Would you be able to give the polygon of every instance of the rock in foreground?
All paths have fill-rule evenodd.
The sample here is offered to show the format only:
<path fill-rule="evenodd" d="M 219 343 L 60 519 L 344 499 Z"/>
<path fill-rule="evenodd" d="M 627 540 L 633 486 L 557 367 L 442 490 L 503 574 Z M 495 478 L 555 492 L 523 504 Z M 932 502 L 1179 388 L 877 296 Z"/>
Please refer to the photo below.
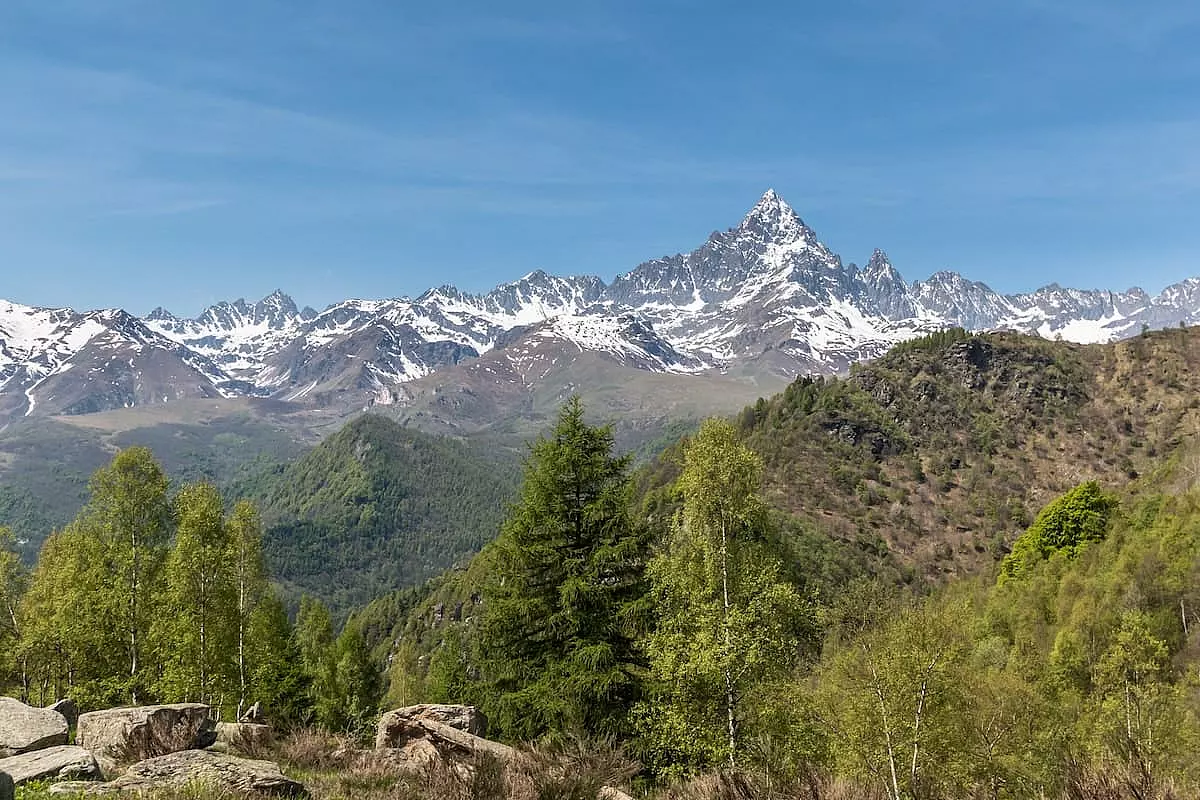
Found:
<path fill-rule="evenodd" d="M 66 719 L 56 711 L 31 707 L 13 698 L 0 696 L 0 758 L 26 753 L 66 744 L 68 739 L 68 725 Z"/>
<path fill-rule="evenodd" d="M 98 763 L 91 753 L 81 747 L 64 745 L 14 756 L 0 760 L 0 771 L 8 773 L 16 786 L 32 781 L 53 780 L 95 781 L 102 778 Z"/>
<path fill-rule="evenodd" d="M 215 737 L 208 706 L 201 704 L 177 704 L 113 709 L 82 714 L 78 721 L 76 744 L 92 752 L 107 775 L 115 767 L 211 744 Z"/>
<path fill-rule="evenodd" d="M 15 792 L 13 781 L 6 773 L 0 771 L 0 800 L 14 800 Z"/>
<path fill-rule="evenodd" d="M 423 721 L 432 721 L 483 738 L 487 733 L 487 719 L 475 706 L 428 704 L 423 704 L 398 709 L 385 713 L 378 723 L 375 745 L 377 749 L 402 747 L 408 740 L 425 736 L 419 723 Z"/>
<path fill-rule="evenodd" d="M 274 743 L 273 731 L 269 725 L 239 722 L 237 723 L 216 723 L 216 740 L 210 749 L 219 752 L 227 752 L 253 756 L 262 752 Z"/>
<path fill-rule="evenodd" d="M 206 751 L 190 750 L 149 759 L 133 765 L 121 777 L 107 783 L 91 784 L 78 782 L 57 784 L 50 788 L 50 793 L 88 796 L 131 793 L 144 793 L 161 789 L 179 789 L 189 786 L 204 786 L 215 795 L 259 796 L 303 798 L 309 796 L 303 784 L 287 778 L 273 762 L 246 759 Z"/>

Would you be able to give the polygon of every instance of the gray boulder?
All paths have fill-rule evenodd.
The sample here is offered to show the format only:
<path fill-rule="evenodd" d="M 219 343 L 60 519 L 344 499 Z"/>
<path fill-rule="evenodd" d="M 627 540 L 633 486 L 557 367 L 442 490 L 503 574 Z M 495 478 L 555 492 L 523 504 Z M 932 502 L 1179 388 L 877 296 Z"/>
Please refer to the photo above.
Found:
<path fill-rule="evenodd" d="M 0 800 L 14 800 L 15 794 L 13 779 L 4 772 L 0 772 Z"/>
<path fill-rule="evenodd" d="M 87 796 L 130 793 L 134 794 L 166 789 L 180 789 L 190 786 L 205 786 L 214 796 L 243 795 L 302 798 L 309 796 L 303 784 L 285 777 L 276 763 L 241 758 L 207 751 L 190 750 L 152 758 L 133 765 L 120 777 L 107 783 L 91 784 L 78 782 L 57 784 L 50 788 L 50 793 Z"/>
<path fill-rule="evenodd" d="M 177 752 L 207 746 L 215 740 L 214 725 L 209 716 L 209 706 L 201 704 L 177 704 L 113 709 L 82 714 L 79 718 L 76 734 L 76 744 L 88 750 L 95 756 L 106 775 L 118 767 Z"/>
<path fill-rule="evenodd" d="M 0 770 L 9 774 L 15 785 L 19 785 L 32 781 L 55 780 L 81 780 L 90 781 L 102 779 L 100 768 L 92 754 L 81 747 L 64 745 L 0 759 Z"/>
<path fill-rule="evenodd" d="M 68 726 L 66 719 L 56 711 L 31 707 L 13 698 L 0 696 L 0 758 L 67 744 Z"/>
<path fill-rule="evenodd" d="M 238 723 L 217 723 L 215 731 L 216 739 L 210 749 L 219 752 L 228 752 L 251 756 L 259 754 L 274 744 L 273 730 L 266 724 Z"/>
<path fill-rule="evenodd" d="M 423 721 L 435 722 L 470 734 L 477 737 L 485 737 L 487 732 L 487 719 L 475 706 L 430 704 L 423 704 L 398 709 L 385 713 L 378 723 L 375 743 L 376 749 L 388 749 L 402 747 L 408 740 L 424 737 L 426 733 L 419 723 Z"/>

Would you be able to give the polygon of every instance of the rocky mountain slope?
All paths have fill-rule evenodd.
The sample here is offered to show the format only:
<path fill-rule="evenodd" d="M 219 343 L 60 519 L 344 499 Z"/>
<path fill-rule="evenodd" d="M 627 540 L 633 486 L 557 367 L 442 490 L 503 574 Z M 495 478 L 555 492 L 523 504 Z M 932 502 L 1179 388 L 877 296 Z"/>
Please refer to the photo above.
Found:
<path fill-rule="evenodd" d="M 1053 284 L 1027 294 L 1003 295 L 956 273 L 942 272 L 909 284 L 878 249 L 863 267 L 843 263 L 775 192 L 768 191 L 735 228 L 715 233 L 694 252 L 649 261 L 607 283 L 594 276 L 558 277 L 539 271 L 477 296 L 443 285 L 414 299 L 348 300 L 316 312 L 277 292 L 252 305 L 242 300 L 215 305 L 195 319 L 179 319 L 160 307 L 142 320 L 118 309 L 81 313 L 0 302 L 0 419 L 34 415 L 77 414 L 196 398 L 263 397 L 311 407 L 357 408 L 377 404 L 405 404 L 412 396 L 405 385 L 491 353 L 494 369 L 529 384 L 548 363 L 561 367 L 585 354 L 646 373 L 785 377 L 842 372 L 851 364 L 880 355 L 895 343 L 954 325 L 974 331 L 1006 329 L 1084 343 L 1123 339 L 1148 326 L 1155 329 L 1200 321 L 1200 279 L 1188 279 L 1153 297 L 1136 288 L 1122 292 L 1068 289 Z"/>

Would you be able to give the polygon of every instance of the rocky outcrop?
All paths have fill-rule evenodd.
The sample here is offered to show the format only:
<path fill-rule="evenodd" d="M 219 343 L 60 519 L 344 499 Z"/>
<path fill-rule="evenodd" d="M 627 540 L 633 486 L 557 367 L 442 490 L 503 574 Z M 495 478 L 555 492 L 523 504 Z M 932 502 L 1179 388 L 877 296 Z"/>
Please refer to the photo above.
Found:
<path fill-rule="evenodd" d="M 76 782 L 56 784 L 50 790 L 51 794 L 91 796 L 128 793 L 133 794 L 165 789 L 179 789 L 189 786 L 204 786 L 214 795 L 285 797 L 301 798 L 309 796 L 303 784 L 284 776 L 277 764 L 268 761 L 252 760 L 206 751 L 190 750 L 156 757 L 134 764 L 120 777 L 107 783 L 93 784 Z"/>
<path fill-rule="evenodd" d="M 436 746 L 428 739 L 415 739 L 402 747 L 357 751 L 353 754 L 355 763 L 360 769 L 392 771 L 403 773 L 422 773 L 437 765 L 445 763 L 445 759 Z"/>
<path fill-rule="evenodd" d="M 66 744 L 68 737 L 68 725 L 66 719 L 56 711 L 31 707 L 13 698 L 0 696 L 0 757 L 6 757 Z"/>
<path fill-rule="evenodd" d="M 99 765 L 90 752 L 81 747 L 64 745 L 14 756 L 0 760 L 0 770 L 9 774 L 16 786 L 32 781 L 55 780 L 91 781 L 100 780 L 102 776 Z"/>
<path fill-rule="evenodd" d="M 212 722 L 209 717 L 209 706 L 201 704 L 178 704 L 142 707 L 121 708 L 82 714 L 79 718 L 75 743 L 93 753 L 106 775 L 118 767 L 177 752 L 210 745 L 215 739 Z"/>
<path fill-rule="evenodd" d="M 69 726 L 77 724 L 79 713 L 78 707 L 74 701 L 69 698 L 65 698 L 54 703 L 46 708 L 61 713 L 67 721 Z"/>
<path fill-rule="evenodd" d="M 210 749 L 219 752 L 226 752 L 252 756 L 262 752 L 274 743 L 273 731 L 269 725 L 244 723 L 216 723 L 216 740 Z"/>
<path fill-rule="evenodd" d="M 377 749 L 401 747 L 407 741 L 425 736 L 424 729 L 418 724 L 422 721 L 433 721 L 478 737 L 485 737 L 487 733 L 487 719 L 475 706 L 428 704 L 423 704 L 398 709 L 385 713 L 378 723 L 375 744 Z"/>
<path fill-rule="evenodd" d="M 431 719 L 418 719 L 412 721 L 409 727 L 405 728 L 395 746 L 402 748 L 409 746 L 412 742 L 422 739 L 429 741 L 440 753 L 451 758 L 457 758 L 479 754 L 485 754 L 503 761 L 513 760 L 518 752 L 512 747 L 480 737 Z"/>

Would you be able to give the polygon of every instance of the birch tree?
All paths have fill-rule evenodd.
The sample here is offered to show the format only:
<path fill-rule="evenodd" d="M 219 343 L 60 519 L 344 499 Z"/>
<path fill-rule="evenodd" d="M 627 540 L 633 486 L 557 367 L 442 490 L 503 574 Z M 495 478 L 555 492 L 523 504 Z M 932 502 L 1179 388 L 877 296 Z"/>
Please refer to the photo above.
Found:
<path fill-rule="evenodd" d="M 167 602 L 155 630 L 164 658 L 163 688 L 170 699 L 196 701 L 218 706 L 229 687 L 237 617 L 235 576 L 229 560 L 231 528 L 225 525 L 222 499 L 215 487 L 207 484 L 194 484 L 183 488 L 176 499 L 177 537 L 166 566 Z"/>
<path fill-rule="evenodd" d="M 241 717 L 245 710 L 251 690 L 253 671 L 250 655 L 250 635 L 254 613 L 264 596 L 267 587 L 262 554 L 262 530 L 260 518 L 254 505 L 247 501 L 241 501 L 236 505 L 228 522 L 229 559 L 232 567 L 234 586 L 237 598 L 236 631 L 236 648 L 238 687 L 237 718 Z"/>
<path fill-rule="evenodd" d="M 152 599 L 158 591 L 170 530 L 170 505 L 168 499 L 168 479 L 148 448 L 133 447 L 120 451 L 108 466 L 96 471 L 90 482 L 91 499 L 81 516 L 86 527 L 99 537 L 106 570 L 109 574 L 106 598 L 111 605 L 124 638 L 128 694 L 134 704 L 139 704 L 147 677 L 145 658 L 148 634 L 154 614 Z"/>
<path fill-rule="evenodd" d="M 0 680 L 6 671 L 15 671 L 19 676 L 23 689 L 27 692 L 26 670 L 16 664 L 20 659 L 16 646 L 20 638 L 21 628 L 18 617 L 19 602 L 27 587 L 29 575 L 16 550 L 16 540 L 11 530 L 0 526 Z"/>
<path fill-rule="evenodd" d="M 644 642 L 660 697 L 642 709 L 642 733 L 661 760 L 698 766 L 722 762 L 735 768 L 743 754 L 743 728 L 749 716 L 747 702 L 751 688 L 786 674 L 800 657 L 811 621 L 810 607 L 795 586 L 785 580 L 781 561 L 765 543 L 766 511 L 761 494 L 762 463 L 758 456 L 738 441 L 734 427 L 723 420 L 708 420 L 686 447 L 678 490 L 683 502 L 667 547 L 649 566 L 659 616 L 655 630 Z"/>

